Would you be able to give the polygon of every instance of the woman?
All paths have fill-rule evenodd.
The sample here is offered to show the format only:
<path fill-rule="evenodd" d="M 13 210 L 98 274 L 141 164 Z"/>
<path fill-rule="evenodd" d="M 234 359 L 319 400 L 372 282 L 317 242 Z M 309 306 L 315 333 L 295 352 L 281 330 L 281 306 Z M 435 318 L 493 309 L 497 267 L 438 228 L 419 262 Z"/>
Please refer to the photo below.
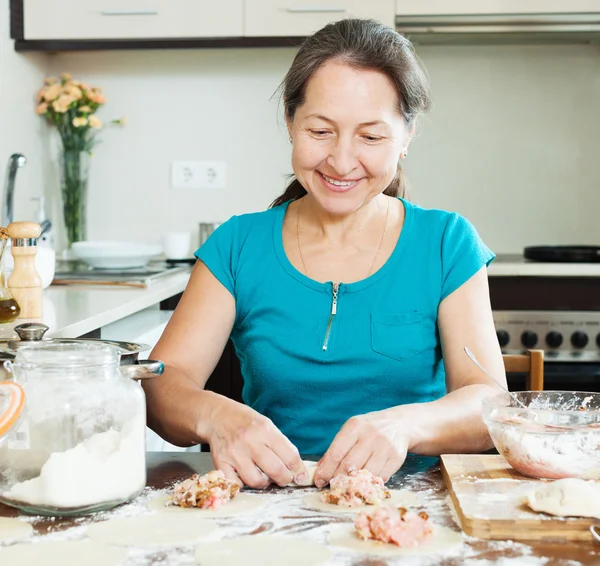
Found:
<path fill-rule="evenodd" d="M 295 179 L 268 211 L 237 216 L 220 226 L 196 254 L 198 260 L 184 295 L 151 356 L 166 361 L 165 376 L 145 383 L 150 426 L 168 441 L 181 445 L 209 443 L 215 466 L 230 477 L 255 488 L 304 480 L 306 471 L 298 454 L 324 454 L 316 473 L 316 484 L 323 487 L 335 474 L 365 468 L 387 480 L 401 466 L 408 452 L 426 455 L 487 450 L 492 445 L 481 417 L 481 400 L 497 388 L 472 363 L 462 349 L 467 345 L 498 380 L 506 380 L 492 318 L 486 268 L 494 256 L 465 219 L 454 213 L 420 208 L 404 198 L 404 181 L 399 163 L 406 155 L 418 115 L 429 109 L 428 84 L 408 41 L 393 30 L 370 20 L 345 20 L 327 26 L 304 42 L 282 84 Z M 244 381 L 244 405 L 203 389 L 230 336 L 240 359 Z"/>

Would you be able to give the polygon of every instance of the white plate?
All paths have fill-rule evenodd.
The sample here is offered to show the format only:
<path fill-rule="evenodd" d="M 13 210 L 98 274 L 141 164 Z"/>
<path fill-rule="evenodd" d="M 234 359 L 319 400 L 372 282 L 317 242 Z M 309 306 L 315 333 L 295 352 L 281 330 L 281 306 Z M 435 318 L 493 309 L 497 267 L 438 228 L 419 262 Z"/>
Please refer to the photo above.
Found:
<path fill-rule="evenodd" d="M 101 269 L 123 269 L 145 267 L 152 257 L 162 253 L 162 248 L 157 245 L 142 244 L 127 242 L 103 241 L 85 241 L 72 243 L 72 252 L 74 256 L 94 268 Z"/>

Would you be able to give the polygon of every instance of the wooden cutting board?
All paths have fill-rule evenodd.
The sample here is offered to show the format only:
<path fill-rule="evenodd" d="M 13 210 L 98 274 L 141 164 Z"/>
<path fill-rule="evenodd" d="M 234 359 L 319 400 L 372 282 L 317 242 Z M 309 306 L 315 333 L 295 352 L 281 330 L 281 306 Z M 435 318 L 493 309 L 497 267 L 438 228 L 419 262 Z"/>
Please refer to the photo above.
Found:
<path fill-rule="evenodd" d="M 539 541 L 549 542 L 586 541 L 594 540 L 588 528 L 592 523 L 600 520 L 577 518 L 563 518 L 535 512 L 522 503 L 523 495 L 540 485 L 545 480 L 536 480 L 522 475 L 512 468 L 501 455 L 441 455 L 443 476 L 464 532 L 468 535 L 483 539 Z"/>

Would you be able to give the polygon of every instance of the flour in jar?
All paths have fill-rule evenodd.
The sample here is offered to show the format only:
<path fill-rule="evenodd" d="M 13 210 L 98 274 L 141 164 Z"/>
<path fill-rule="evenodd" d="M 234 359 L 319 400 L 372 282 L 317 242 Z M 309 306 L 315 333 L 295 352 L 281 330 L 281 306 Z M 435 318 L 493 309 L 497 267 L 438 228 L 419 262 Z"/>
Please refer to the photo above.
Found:
<path fill-rule="evenodd" d="M 93 505 L 105 502 L 126 500 L 145 486 L 145 418 L 141 415 L 125 423 L 120 432 L 113 428 L 101 433 L 96 433 L 69 450 L 52 453 L 41 469 L 38 477 L 16 484 L 10 489 L 2 493 L 3 498 L 14 502 L 65 509 Z"/>

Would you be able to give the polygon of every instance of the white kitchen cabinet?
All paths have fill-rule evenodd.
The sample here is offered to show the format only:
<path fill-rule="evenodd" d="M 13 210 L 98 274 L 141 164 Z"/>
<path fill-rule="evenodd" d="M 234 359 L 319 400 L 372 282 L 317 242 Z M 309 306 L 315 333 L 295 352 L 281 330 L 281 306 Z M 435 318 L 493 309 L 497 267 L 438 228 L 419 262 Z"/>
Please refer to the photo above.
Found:
<path fill-rule="evenodd" d="M 305 36 L 310 35 L 330 22 L 350 17 L 372 18 L 393 27 L 395 21 L 394 0 L 245 0 L 244 35 L 250 37 L 266 37 L 273 36 L 286 37 Z"/>
<path fill-rule="evenodd" d="M 147 39 L 221 37 L 240 37 L 243 33 L 243 0 L 38 0 L 24 0 L 24 40 Z"/>
<path fill-rule="evenodd" d="M 572 13 L 600 12 L 600 0 L 457 0 L 453 1 L 445 0 L 396 0 L 396 15 L 402 16 L 431 15 L 452 15 L 477 14 L 481 15 L 504 14 L 549 14 Z"/>

